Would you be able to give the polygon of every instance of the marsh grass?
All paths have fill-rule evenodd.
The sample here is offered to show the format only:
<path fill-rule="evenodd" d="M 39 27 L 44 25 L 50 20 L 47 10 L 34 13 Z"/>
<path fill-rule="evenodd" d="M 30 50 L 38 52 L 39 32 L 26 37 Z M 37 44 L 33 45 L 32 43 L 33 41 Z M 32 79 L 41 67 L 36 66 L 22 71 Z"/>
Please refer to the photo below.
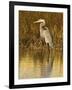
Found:
<path fill-rule="evenodd" d="M 44 39 L 42 40 L 40 36 L 39 28 L 39 24 L 34 24 L 33 22 L 41 18 L 45 19 L 46 23 L 46 25 L 49 29 L 53 40 L 54 46 L 54 48 L 59 49 L 59 50 L 63 48 L 63 13 L 59 13 L 47 12 L 40 12 L 26 11 L 19 11 L 19 49 L 20 51 L 24 49 L 35 50 L 47 49 Z"/>

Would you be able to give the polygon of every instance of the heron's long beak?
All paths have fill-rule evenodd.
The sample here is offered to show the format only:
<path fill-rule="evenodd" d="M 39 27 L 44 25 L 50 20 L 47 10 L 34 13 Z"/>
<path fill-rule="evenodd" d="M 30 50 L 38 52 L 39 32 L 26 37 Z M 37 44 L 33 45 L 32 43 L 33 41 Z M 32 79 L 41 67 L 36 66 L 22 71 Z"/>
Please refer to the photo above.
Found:
<path fill-rule="evenodd" d="M 38 21 L 33 22 L 35 23 L 40 23 L 39 19 Z"/>

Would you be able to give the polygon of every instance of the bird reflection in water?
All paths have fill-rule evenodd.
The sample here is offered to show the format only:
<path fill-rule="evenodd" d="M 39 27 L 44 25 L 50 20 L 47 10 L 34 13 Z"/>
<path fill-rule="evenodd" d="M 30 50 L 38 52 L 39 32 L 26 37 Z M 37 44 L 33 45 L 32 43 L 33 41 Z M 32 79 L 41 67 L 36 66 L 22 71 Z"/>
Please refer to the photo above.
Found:
<path fill-rule="evenodd" d="M 44 78 L 49 77 L 47 78 L 52 77 L 61 77 L 63 74 L 63 66 L 62 68 L 63 64 L 62 57 L 62 53 L 61 52 L 57 50 L 52 50 L 55 52 L 52 54 L 53 58 L 51 57 L 50 56 L 49 51 L 48 53 L 48 49 L 40 49 L 38 50 L 24 50 L 23 49 L 24 53 L 22 51 L 22 54 L 20 58 L 19 71 L 19 79 L 23 79 L 34 78 Z"/>

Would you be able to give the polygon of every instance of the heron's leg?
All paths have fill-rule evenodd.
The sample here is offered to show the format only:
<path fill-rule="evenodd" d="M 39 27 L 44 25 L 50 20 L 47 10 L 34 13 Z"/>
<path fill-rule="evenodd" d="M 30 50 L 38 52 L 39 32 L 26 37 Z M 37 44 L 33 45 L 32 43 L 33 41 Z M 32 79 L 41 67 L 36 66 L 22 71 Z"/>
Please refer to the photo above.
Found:
<path fill-rule="evenodd" d="M 50 49 L 49 44 L 47 44 L 48 50 L 49 55 L 50 53 Z"/>
<path fill-rule="evenodd" d="M 50 55 L 50 48 L 48 43 L 46 44 L 47 56 L 47 61 L 49 61 Z"/>
<path fill-rule="evenodd" d="M 54 48 L 50 48 L 50 52 L 49 63 L 51 63 L 51 66 L 53 64 L 54 60 Z"/>

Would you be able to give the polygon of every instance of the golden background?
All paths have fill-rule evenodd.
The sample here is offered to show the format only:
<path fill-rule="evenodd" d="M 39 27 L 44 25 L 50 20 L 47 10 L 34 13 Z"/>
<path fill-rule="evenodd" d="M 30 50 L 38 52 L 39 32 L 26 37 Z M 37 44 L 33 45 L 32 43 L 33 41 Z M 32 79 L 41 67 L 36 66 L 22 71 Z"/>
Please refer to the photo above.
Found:
<path fill-rule="evenodd" d="M 39 78 L 52 77 L 56 77 L 63 76 L 63 13 L 43 12 L 24 11 L 19 11 L 19 77 L 20 79 L 29 78 Z M 54 45 L 54 50 L 53 48 L 54 53 L 53 57 L 54 59 L 49 60 L 49 53 L 46 46 L 45 41 L 42 42 L 44 43 L 40 43 L 41 39 L 39 30 L 39 24 L 34 24 L 34 21 L 36 21 L 41 18 L 46 20 L 46 25 L 49 29 L 50 33 L 51 33 Z"/>

